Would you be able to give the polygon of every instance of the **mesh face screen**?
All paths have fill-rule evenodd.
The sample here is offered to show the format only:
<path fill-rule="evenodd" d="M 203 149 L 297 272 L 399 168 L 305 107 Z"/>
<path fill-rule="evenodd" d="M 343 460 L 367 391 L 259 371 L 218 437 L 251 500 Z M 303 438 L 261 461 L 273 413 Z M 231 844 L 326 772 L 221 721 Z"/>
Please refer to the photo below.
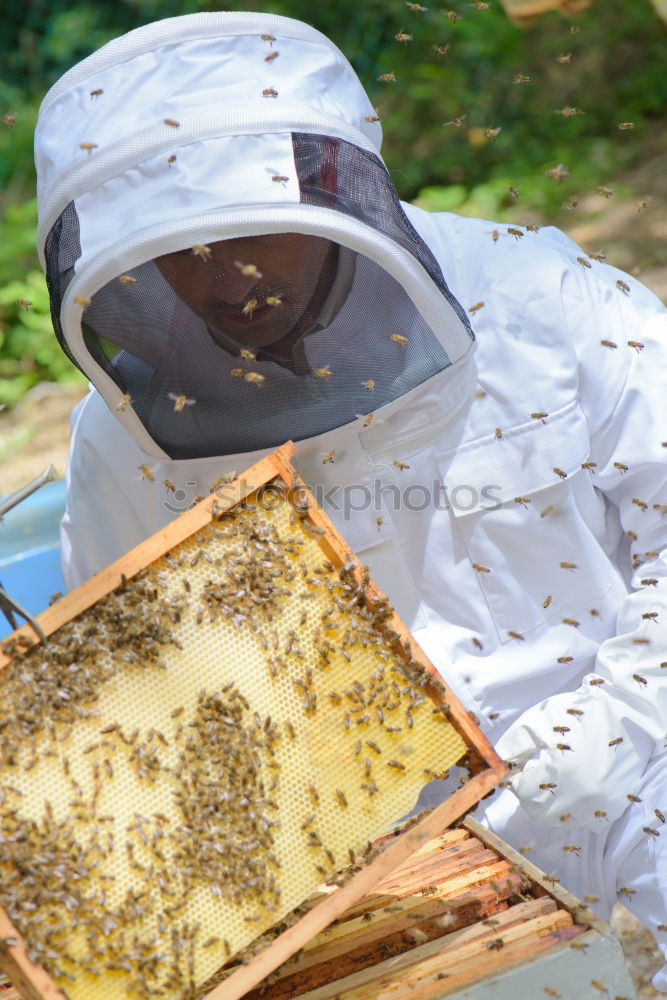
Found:
<path fill-rule="evenodd" d="M 374 261 L 323 238 L 293 232 L 212 242 L 160 257 L 119 275 L 97 291 L 81 317 L 86 350 L 118 387 L 118 399 L 126 396 L 151 438 L 171 459 L 208 458 L 274 447 L 289 439 L 302 440 L 344 425 L 398 398 L 451 364 L 446 351 L 399 283 Z M 426 270 L 472 339 L 467 315 L 449 291 L 437 261 L 405 215 L 389 175 L 377 157 L 349 143 L 328 136 L 294 133 L 291 137 L 301 204 L 318 205 L 352 218 L 406 250 Z M 76 208 L 71 202 L 49 234 L 45 249 L 55 331 L 65 351 L 72 357 L 61 328 L 60 306 L 81 252 Z M 164 207 L 165 222 L 170 218 L 168 198 Z M 371 394 L 363 386 L 370 381 L 376 383 Z M 190 400 L 175 411 L 176 399 Z M 95 372 L 85 372 L 95 384 Z"/>
<path fill-rule="evenodd" d="M 128 583 L 51 636 L 48 643 L 11 662 L 0 675 L 3 710 L 0 731 L 0 902 L 27 943 L 29 955 L 44 965 L 72 1000 L 102 1000 L 192 997 L 227 959 L 305 900 L 329 874 L 342 868 L 393 820 L 409 811 L 423 782 L 459 761 L 467 748 L 445 717 L 424 695 L 417 678 L 407 676 L 347 577 L 328 568 L 319 545 L 283 500 L 270 511 L 241 507 L 201 530 Z"/>
<path fill-rule="evenodd" d="M 465 312 L 450 294 L 437 261 L 428 247 L 413 227 L 402 208 L 394 184 L 380 160 L 372 153 L 337 138 L 306 133 L 293 133 L 294 158 L 298 175 L 302 202 L 331 208 L 362 221 L 376 232 L 380 232 L 405 249 L 421 263 L 434 282 L 460 312 L 460 316 L 466 328 L 471 329 Z"/>
<path fill-rule="evenodd" d="M 172 459 L 208 457 L 277 446 L 288 439 L 301 440 L 342 425 L 391 402 L 450 364 L 448 357 L 399 284 L 371 260 L 322 239 L 293 233 L 218 242 L 193 254 L 192 249 L 142 265 L 104 285 L 83 313 L 84 339 L 90 353 L 118 386 L 118 396 L 130 394 L 131 404 L 151 436 Z M 371 393 L 364 386 L 370 379 L 375 383 Z"/>
<path fill-rule="evenodd" d="M 70 202 L 50 231 L 45 242 L 46 280 L 50 296 L 51 316 L 55 332 L 61 347 L 71 361 L 79 367 L 72 355 L 63 333 L 60 316 L 62 301 L 68 286 L 74 274 L 74 267 L 81 254 L 79 222 L 74 203 Z"/>

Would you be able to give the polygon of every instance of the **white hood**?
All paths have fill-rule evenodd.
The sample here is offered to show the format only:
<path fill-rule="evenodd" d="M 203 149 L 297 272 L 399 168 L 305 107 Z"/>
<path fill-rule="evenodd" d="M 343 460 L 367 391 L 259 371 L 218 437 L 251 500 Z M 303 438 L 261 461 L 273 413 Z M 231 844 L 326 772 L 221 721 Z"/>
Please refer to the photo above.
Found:
<path fill-rule="evenodd" d="M 112 42 L 70 70 L 44 97 L 35 137 L 39 208 L 38 244 L 51 295 L 54 325 L 63 349 L 87 375 L 143 450 L 156 457 L 201 458 L 253 450 L 320 434 L 394 401 L 468 354 L 473 337 L 465 313 L 449 291 L 436 259 L 407 219 L 379 155 L 381 128 L 362 86 L 342 53 L 323 34 L 300 22 L 275 15 L 225 12 L 188 15 L 150 24 Z M 356 261 L 345 305 L 304 337 L 308 371 L 297 376 L 263 357 L 255 367 L 264 387 L 230 376 L 239 359 L 212 342 L 206 327 L 170 289 L 153 264 L 155 257 L 223 240 L 273 233 L 312 234 L 334 242 Z M 184 397 L 194 401 L 175 413 L 173 399 Z M 332 378 L 313 380 L 312 372 L 331 370 Z M 372 376 L 377 388 L 371 394 L 362 387 Z"/>

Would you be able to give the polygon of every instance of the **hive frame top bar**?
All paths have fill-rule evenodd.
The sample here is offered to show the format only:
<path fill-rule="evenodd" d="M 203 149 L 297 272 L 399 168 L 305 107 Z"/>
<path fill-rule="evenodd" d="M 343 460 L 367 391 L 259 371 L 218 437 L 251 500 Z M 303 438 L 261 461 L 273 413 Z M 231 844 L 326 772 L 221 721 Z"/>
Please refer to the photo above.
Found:
<path fill-rule="evenodd" d="M 431 699 L 442 705 L 446 698 L 448 719 L 469 748 L 474 776 L 427 816 L 389 840 L 378 856 L 345 884 L 323 898 L 299 920 L 207 994 L 202 1000 L 238 1000 L 363 896 L 425 843 L 467 812 L 499 783 L 508 770 L 453 693 L 443 687 L 439 674 L 394 613 L 384 623 L 399 648 L 423 669 Z M 319 531 L 316 540 L 337 571 L 347 564 L 361 581 L 366 571 L 290 464 L 295 448 L 290 441 L 225 485 L 223 501 L 214 493 L 40 614 L 37 619 L 47 637 L 185 540 L 276 478 L 298 494 L 300 515 Z M 4 911 L 0 909 L 0 963 L 25 1000 L 67 1000 L 45 970 L 29 961 L 23 941 Z M 4 650 L 8 643 L 19 638 L 26 648 L 34 645 L 34 633 L 26 624 L 0 645 L 0 670 L 12 659 Z M 384 599 L 382 594 L 371 580 L 366 591 L 369 600 Z"/>

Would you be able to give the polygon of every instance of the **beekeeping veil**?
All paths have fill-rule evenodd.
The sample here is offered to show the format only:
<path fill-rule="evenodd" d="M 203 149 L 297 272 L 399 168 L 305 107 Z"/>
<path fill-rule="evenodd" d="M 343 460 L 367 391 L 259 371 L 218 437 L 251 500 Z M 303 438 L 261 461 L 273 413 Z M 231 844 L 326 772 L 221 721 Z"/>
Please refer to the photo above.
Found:
<path fill-rule="evenodd" d="M 70 70 L 45 96 L 36 132 L 40 252 L 49 287 L 55 331 L 66 354 L 86 374 L 145 453 L 177 459 L 223 456 L 322 434 L 392 402 L 465 356 L 473 339 L 465 314 L 449 291 L 435 257 L 408 220 L 378 152 L 382 134 L 373 109 L 348 61 L 325 36 L 296 20 L 265 14 L 226 12 L 187 15 L 150 24 L 112 42 Z"/>

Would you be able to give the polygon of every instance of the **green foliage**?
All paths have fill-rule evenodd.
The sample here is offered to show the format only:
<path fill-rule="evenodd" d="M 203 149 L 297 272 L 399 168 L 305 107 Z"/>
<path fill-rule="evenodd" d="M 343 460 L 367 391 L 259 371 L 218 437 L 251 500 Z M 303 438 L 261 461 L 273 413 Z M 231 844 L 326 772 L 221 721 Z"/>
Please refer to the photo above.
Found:
<path fill-rule="evenodd" d="M 659 125 L 667 103 L 667 33 L 647 0 L 596 0 L 572 22 L 555 13 L 544 14 L 530 30 L 520 30 L 507 19 L 498 0 L 491 0 L 489 9 L 477 9 L 470 0 L 423 1 L 427 10 L 411 11 L 403 0 L 342 0 L 314 5 L 311 0 L 241 0 L 228 4 L 205 0 L 33 0 L 28 4 L 11 4 L 4 16 L 0 44 L 0 114 L 16 119 L 15 124 L 0 124 L 0 187 L 3 216 L 0 227 L 0 375 L 11 378 L 0 387 L 0 402 L 13 402 L 38 379 L 80 377 L 61 353 L 50 325 L 46 293 L 34 250 L 35 211 L 32 136 L 39 103 L 50 84 L 75 63 L 112 38 L 152 20 L 199 11 L 229 9 L 265 10 L 307 21 L 331 38 L 351 60 L 383 123 L 385 159 L 400 195 L 433 211 L 452 211 L 503 221 L 553 220 L 567 201 L 577 200 L 600 185 L 620 187 L 614 178 L 636 158 L 643 142 Z M 560 163 L 567 167 L 570 175 L 559 184 L 545 174 Z M 379 75 L 393 71 L 397 83 L 381 83 Z M 566 116 L 558 111 L 576 107 L 584 113 Z M 618 130 L 618 122 L 634 122 L 633 130 Z M 34 303 L 28 310 L 15 305 L 20 298 Z M 412 36 L 408 42 L 397 41 L 399 31 Z M 484 133 L 488 129 L 500 129 L 494 139 Z M 519 189 L 518 203 L 508 189 Z"/>

